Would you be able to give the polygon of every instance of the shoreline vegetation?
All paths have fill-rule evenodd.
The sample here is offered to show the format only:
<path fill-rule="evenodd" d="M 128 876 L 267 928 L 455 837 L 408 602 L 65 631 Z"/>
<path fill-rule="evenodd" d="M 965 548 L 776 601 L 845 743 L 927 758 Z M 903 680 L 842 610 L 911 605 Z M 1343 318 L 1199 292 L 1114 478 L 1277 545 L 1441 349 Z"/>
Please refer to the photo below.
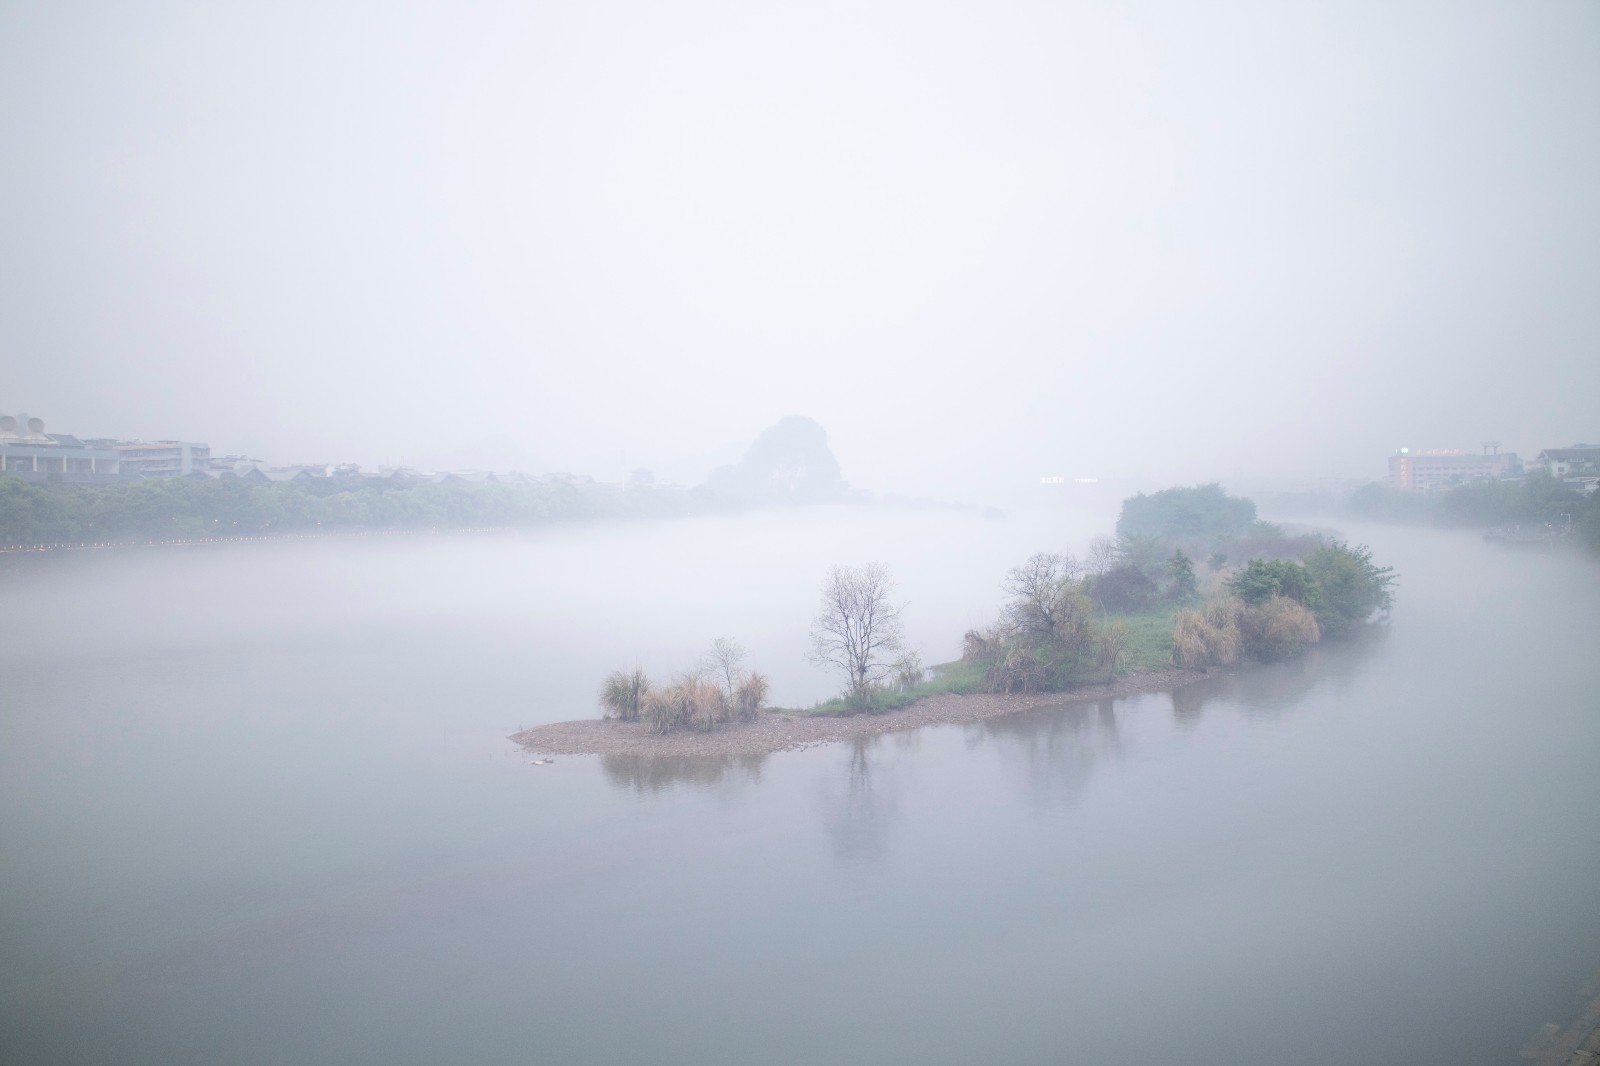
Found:
<path fill-rule="evenodd" d="M 611 755 L 679 757 L 762 755 L 788 750 L 796 750 L 931 725 L 975 722 L 1047 706 L 1101 700 L 1171 689 L 1227 671 L 1171 668 L 1127 675 L 1110 682 L 1086 685 L 1069 691 L 1031 693 L 972 693 L 944 692 L 920 696 L 892 710 L 845 715 L 769 709 L 748 720 L 736 722 L 713 731 L 657 733 L 644 721 L 625 722 L 617 719 L 584 719 L 533 726 L 509 737 L 532 755 Z"/>
<path fill-rule="evenodd" d="M 961 659 L 925 670 L 916 652 L 906 647 L 889 571 L 883 564 L 832 567 L 823 584 L 821 608 L 811 627 L 811 663 L 843 675 L 842 694 L 807 710 L 765 709 L 766 679 L 744 669 L 745 649 L 721 637 L 697 667 L 658 687 L 639 669 L 612 672 L 600 691 L 604 718 L 553 723 L 518 732 L 512 739 L 530 751 L 549 754 L 654 755 L 760 754 L 939 723 L 982 720 L 1035 707 L 1175 688 L 1223 670 L 1292 658 L 1324 638 L 1343 638 L 1388 615 L 1395 575 L 1372 561 L 1370 550 L 1317 531 L 1297 532 L 1257 520 L 1255 505 L 1210 485 L 1170 489 L 1125 500 L 1114 539 L 1099 538 L 1082 560 L 1065 553 L 1037 553 L 1007 573 L 1000 586 L 1007 597 L 994 624 L 964 634 Z"/>

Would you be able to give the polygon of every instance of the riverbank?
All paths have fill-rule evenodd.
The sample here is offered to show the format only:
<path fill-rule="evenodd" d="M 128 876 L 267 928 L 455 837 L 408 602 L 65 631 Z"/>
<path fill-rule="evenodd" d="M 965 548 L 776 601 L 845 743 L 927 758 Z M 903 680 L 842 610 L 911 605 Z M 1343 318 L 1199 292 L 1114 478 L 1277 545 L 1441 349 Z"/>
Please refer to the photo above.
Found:
<path fill-rule="evenodd" d="M 842 717 L 766 712 L 751 722 L 733 724 L 708 733 L 652 734 L 644 723 L 602 719 L 579 720 L 539 725 L 512 735 L 510 739 L 534 754 L 686 756 L 759 755 L 823 745 L 937 724 L 975 722 L 1044 706 L 1116 698 L 1179 687 L 1220 672 L 1176 668 L 1131 674 L 1114 682 L 1087 685 L 1067 691 L 1031 694 L 936 694 L 898 710 Z"/>

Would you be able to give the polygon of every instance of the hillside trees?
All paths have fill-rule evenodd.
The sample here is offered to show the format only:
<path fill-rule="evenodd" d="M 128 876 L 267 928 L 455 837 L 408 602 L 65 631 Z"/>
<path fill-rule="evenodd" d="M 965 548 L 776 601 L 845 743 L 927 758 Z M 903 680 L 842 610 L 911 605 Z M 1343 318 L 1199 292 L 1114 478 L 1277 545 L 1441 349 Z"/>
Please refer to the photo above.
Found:
<path fill-rule="evenodd" d="M 1200 542 L 1241 535 L 1247 531 L 1256 518 L 1256 506 L 1252 500 L 1228 496 L 1217 482 L 1204 485 L 1169 488 L 1150 495 L 1141 493 L 1124 501 L 1116 528 L 1119 538 L 1141 534 L 1150 535 L 1174 542 Z"/>

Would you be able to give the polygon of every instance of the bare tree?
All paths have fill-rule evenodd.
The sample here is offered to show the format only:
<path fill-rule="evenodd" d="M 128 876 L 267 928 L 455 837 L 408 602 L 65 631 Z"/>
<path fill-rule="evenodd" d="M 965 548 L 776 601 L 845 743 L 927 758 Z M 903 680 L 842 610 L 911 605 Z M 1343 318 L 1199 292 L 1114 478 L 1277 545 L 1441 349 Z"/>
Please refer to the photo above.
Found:
<path fill-rule="evenodd" d="M 710 675 L 722 688 L 726 696 L 732 700 L 743 673 L 743 665 L 748 652 L 733 639 L 718 637 L 702 661 L 702 671 Z"/>
<path fill-rule="evenodd" d="M 1068 556 L 1051 553 L 1037 553 L 1029 558 L 1026 563 L 1009 571 L 1002 584 L 1002 589 L 1013 598 L 1005 609 L 1005 621 L 1014 628 L 1033 635 L 1054 638 L 1076 614 L 1081 613 L 1077 584 L 1072 578 L 1077 564 Z"/>
<path fill-rule="evenodd" d="M 892 673 L 895 654 L 903 648 L 903 633 L 899 608 L 889 601 L 893 584 L 885 565 L 871 562 L 861 567 L 833 566 L 822 587 L 822 605 L 811 629 L 812 649 L 809 660 L 820 666 L 830 666 L 844 671 L 847 679 L 847 695 L 854 702 L 864 701 L 869 691 Z"/>
<path fill-rule="evenodd" d="M 1100 575 L 1115 569 L 1122 561 L 1120 547 L 1114 539 L 1102 536 L 1091 542 L 1086 565 L 1087 572 L 1092 575 Z"/>

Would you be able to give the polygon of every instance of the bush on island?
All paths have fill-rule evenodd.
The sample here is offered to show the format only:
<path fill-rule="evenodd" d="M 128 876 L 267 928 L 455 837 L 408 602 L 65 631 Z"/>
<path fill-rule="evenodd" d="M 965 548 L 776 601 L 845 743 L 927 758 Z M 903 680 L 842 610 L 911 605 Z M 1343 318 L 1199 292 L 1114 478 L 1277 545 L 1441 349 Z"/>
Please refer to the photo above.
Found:
<path fill-rule="evenodd" d="M 703 672 L 685 673 L 666 686 L 653 686 L 641 670 L 615 671 L 607 677 L 601 689 L 600 700 L 605 718 L 630 722 L 643 720 L 656 734 L 685 730 L 707 732 L 733 721 L 749 722 L 755 719 L 765 704 L 770 688 L 768 680 L 760 673 L 750 672 L 737 677 L 726 687 L 708 679 Z"/>
<path fill-rule="evenodd" d="M 1240 610 L 1238 624 L 1245 652 L 1264 661 L 1276 661 L 1298 654 L 1320 639 L 1321 634 L 1315 614 L 1303 604 L 1287 596 L 1274 595 L 1258 605 L 1246 605 Z"/>
<path fill-rule="evenodd" d="M 649 690 L 649 682 L 643 671 L 636 668 L 631 671 L 614 671 L 604 680 L 599 699 L 605 717 L 631 722 L 639 720 L 643 702 Z"/>

